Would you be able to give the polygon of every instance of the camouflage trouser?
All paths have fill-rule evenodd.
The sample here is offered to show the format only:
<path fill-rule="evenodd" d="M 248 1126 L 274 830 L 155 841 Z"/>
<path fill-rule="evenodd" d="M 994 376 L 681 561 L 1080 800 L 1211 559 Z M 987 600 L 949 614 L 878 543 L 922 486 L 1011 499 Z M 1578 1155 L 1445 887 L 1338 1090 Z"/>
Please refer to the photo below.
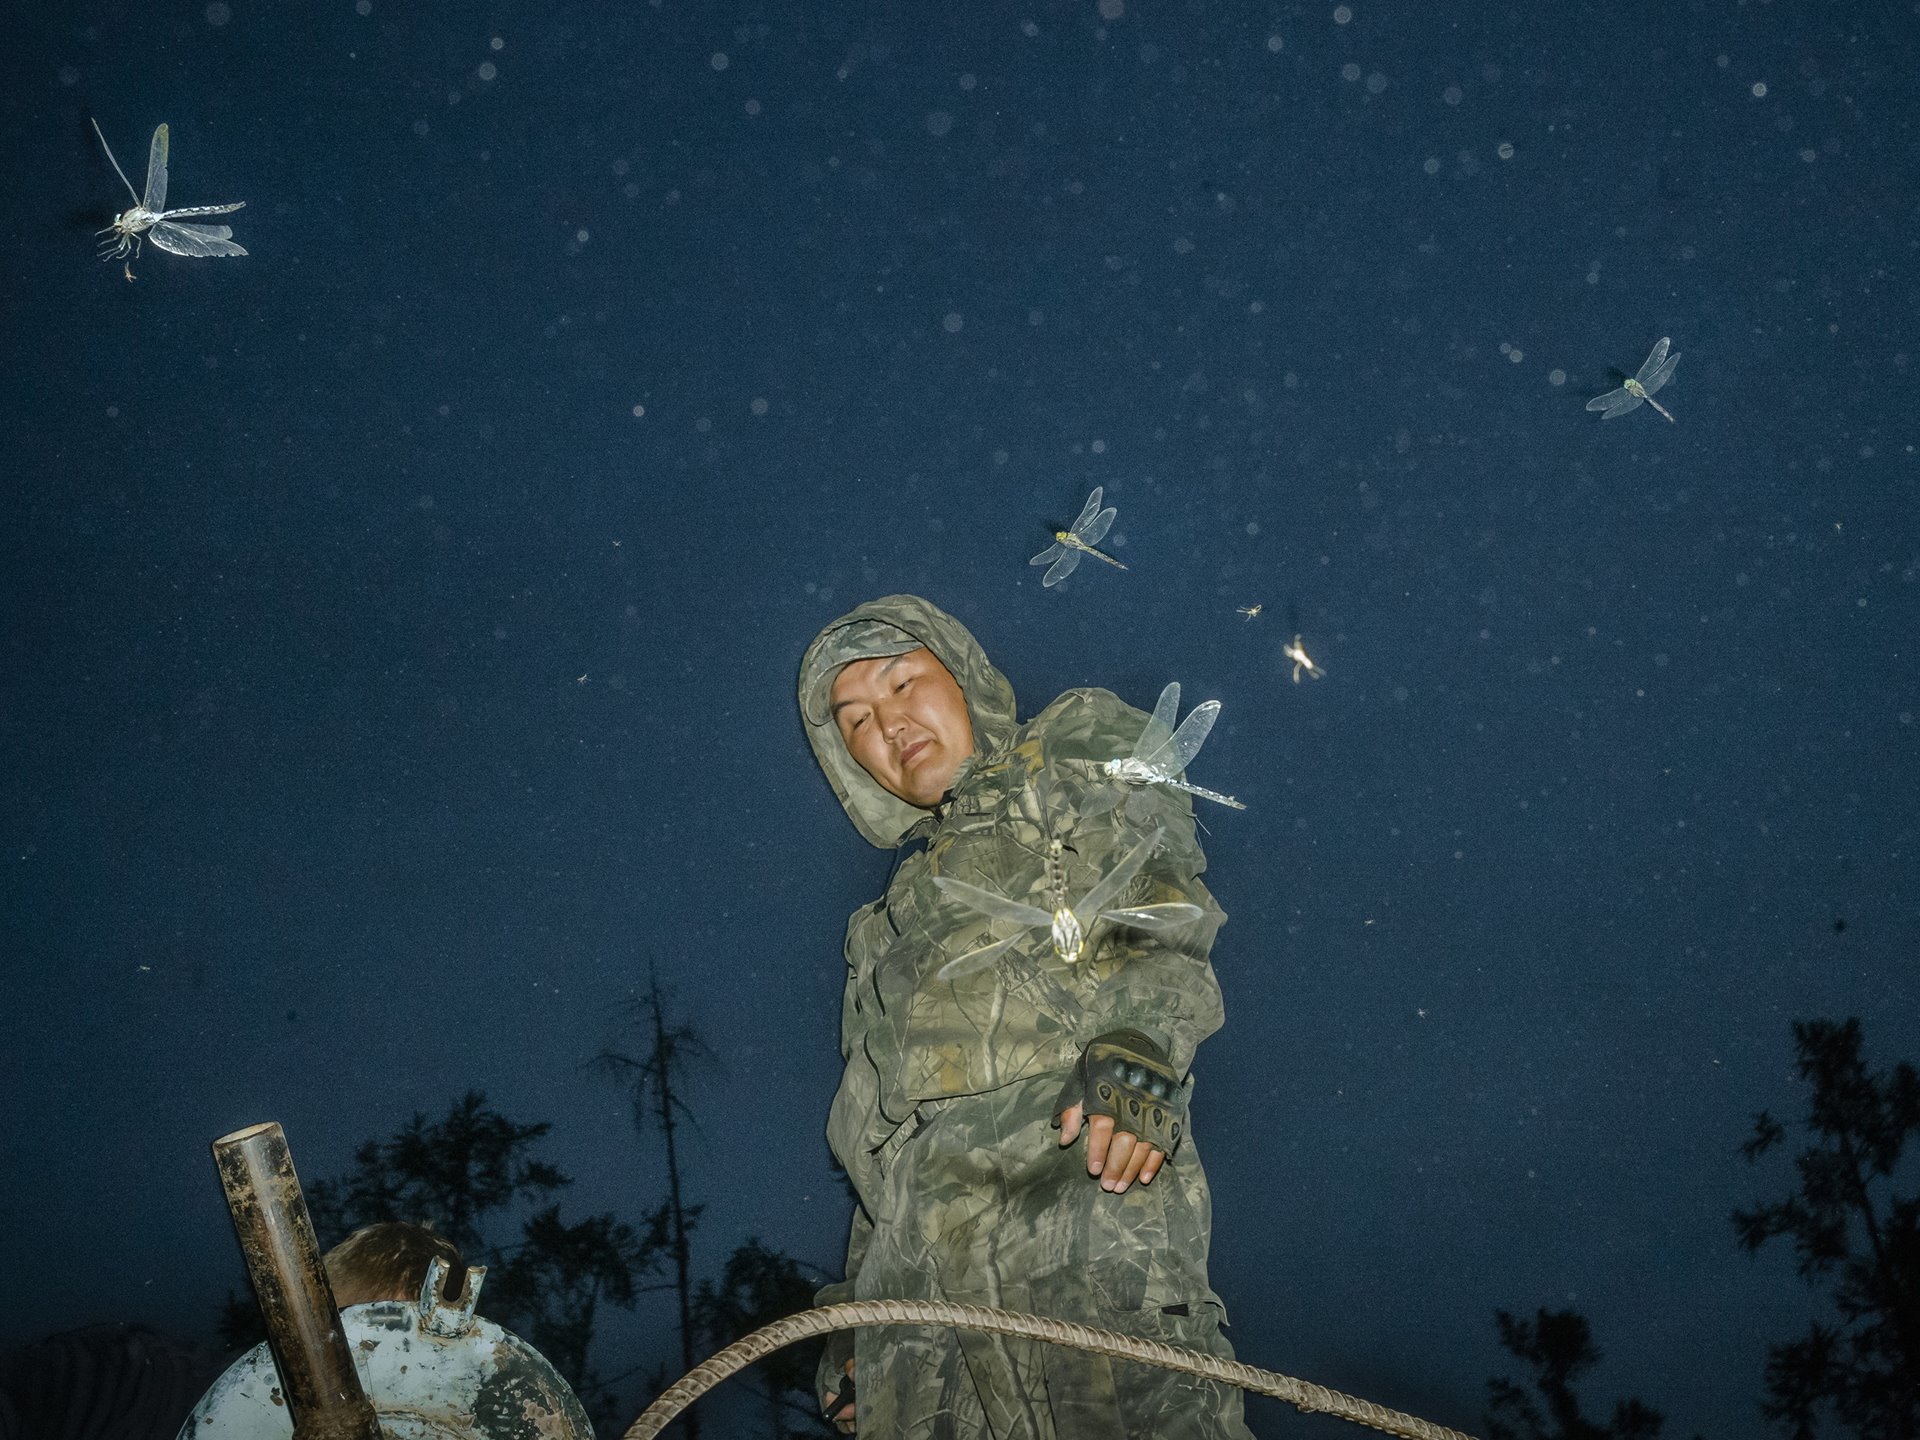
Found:
<path fill-rule="evenodd" d="M 1149 1184 L 1112 1196 L 1085 1173 L 1085 1140 L 1063 1151 L 1051 1123 L 1059 1080 L 1032 1080 L 949 1104 L 891 1158 L 872 1236 L 854 1283 L 855 1298 L 941 1299 L 1004 1308 L 1105 1327 L 1231 1358 L 1220 1303 L 1206 1283 L 1205 1260 L 1211 1220 L 1204 1175 L 1190 1144 Z M 945 1329 L 887 1327 L 860 1330 L 856 1339 L 858 1434 L 876 1440 L 1248 1440 L 1238 1389 L 1058 1346 Z"/>

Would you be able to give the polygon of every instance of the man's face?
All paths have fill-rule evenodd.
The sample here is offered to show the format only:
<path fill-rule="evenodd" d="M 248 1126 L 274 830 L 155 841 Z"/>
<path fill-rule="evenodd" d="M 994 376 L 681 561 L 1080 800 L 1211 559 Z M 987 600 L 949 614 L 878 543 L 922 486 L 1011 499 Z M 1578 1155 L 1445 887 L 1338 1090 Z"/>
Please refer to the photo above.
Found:
<path fill-rule="evenodd" d="M 924 647 L 894 657 L 856 661 L 841 667 L 829 692 L 833 718 L 849 753 L 885 790 L 914 806 L 931 809 L 947 791 L 961 763 L 973 752 L 973 734 L 963 692 L 948 670 Z"/>

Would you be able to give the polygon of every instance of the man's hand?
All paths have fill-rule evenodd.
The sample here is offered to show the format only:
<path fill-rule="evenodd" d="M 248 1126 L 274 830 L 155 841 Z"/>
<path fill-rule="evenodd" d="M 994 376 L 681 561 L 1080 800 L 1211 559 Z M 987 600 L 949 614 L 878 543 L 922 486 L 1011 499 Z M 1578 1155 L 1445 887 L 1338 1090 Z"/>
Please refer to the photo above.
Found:
<path fill-rule="evenodd" d="M 856 1427 L 854 1388 L 853 1380 L 855 1363 L 850 1357 L 843 1368 L 847 1379 L 845 1385 L 828 1397 L 826 1403 L 827 1417 L 842 1434 L 854 1434 Z"/>
<path fill-rule="evenodd" d="M 1087 1169 L 1109 1193 L 1124 1193 L 1136 1180 L 1148 1185 L 1179 1145 L 1186 1120 L 1185 1084 L 1170 1065 L 1161 1044 L 1135 1029 L 1119 1029 L 1100 1035 L 1087 1044 L 1055 1103 L 1061 1148 L 1072 1145 L 1084 1129 L 1088 1139 Z"/>
<path fill-rule="evenodd" d="M 1074 1104 L 1061 1112 L 1057 1118 L 1060 1130 L 1059 1144 L 1063 1149 L 1073 1144 L 1085 1127 L 1087 1135 L 1087 1170 L 1090 1176 L 1099 1177 L 1103 1190 L 1123 1194 L 1136 1180 L 1143 1185 L 1150 1183 L 1165 1161 L 1165 1155 L 1160 1149 L 1125 1130 L 1116 1131 L 1114 1116 L 1095 1115 L 1090 1122 L 1084 1120 L 1082 1104 Z"/>

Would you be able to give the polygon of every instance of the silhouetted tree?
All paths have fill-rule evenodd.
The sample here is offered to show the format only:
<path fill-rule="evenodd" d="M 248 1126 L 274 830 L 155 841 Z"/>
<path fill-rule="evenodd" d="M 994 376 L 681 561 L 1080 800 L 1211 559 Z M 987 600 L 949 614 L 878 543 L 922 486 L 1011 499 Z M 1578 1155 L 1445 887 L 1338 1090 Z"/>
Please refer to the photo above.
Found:
<path fill-rule="evenodd" d="M 693 1309 L 695 1324 L 706 1346 L 715 1351 L 774 1321 L 811 1308 L 820 1281 L 792 1258 L 766 1247 L 755 1236 L 736 1249 L 729 1258 L 718 1286 L 707 1280 L 697 1288 Z M 771 1436 L 783 1440 L 794 1432 L 787 1423 L 789 1414 L 802 1420 L 800 1434 L 826 1436 L 838 1433 L 821 1415 L 814 1389 L 814 1374 L 824 1341 L 823 1337 L 783 1348 L 752 1367 L 768 1406 Z"/>
<path fill-rule="evenodd" d="M 586 1363 L 599 1301 L 631 1307 L 640 1281 L 660 1252 L 609 1213 L 569 1225 L 561 1222 L 557 1202 L 525 1219 L 513 1244 L 495 1244 L 488 1236 L 490 1218 L 564 1189 L 572 1179 L 530 1153 L 551 1128 L 547 1123 L 520 1125 L 487 1107 L 484 1092 L 469 1091 L 438 1121 L 418 1113 L 393 1137 L 361 1143 L 348 1176 L 303 1185 L 318 1240 L 324 1250 L 361 1226 L 387 1221 L 427 1222 L 457 1245 L 468 1262 L 489 1267 L 478 1308 L 533 1344 L 570 1383 L 588 1410 L 605 1417 L 613 1397 Z M 220 1325 L 221 1337 L 232 1347 L 256 1344 L 264 1332 L 250 1292 L 227 1296 Z"/>
<path fill-rule="evenodd" d="M 515 1316 L 515 1329 L 567 1378 L 577 1394 L 599 1420 L 612 1420 L 613 1398 L 610 1385 L 588 1363 L 599 1301 L 631 1309 L 637 1296 L 636 1278 L 650 1269 L 658 1252 L 649 1248 L 630 1226 L 605 1213 L 568 1226 L 561 1220 L 557 1203 L 528 1218 L 523 1226 L 524 1244 L 481 1294 L 494 1299 L 503 1313 Z"/>
<path fill-rule="evenodd" d="M 684 1369 L 690 1371 L 701 1357 L 692 1311 L 693 1293 L 688 1239 L 703 1207 L 685 1203 L 676 1139 L 678 1117 L 694 1118 L 676 1090 L 688 1062 L 711 1058 L 711 1051 L 690 1024 L 668 1024 L 665 999 L 656 975 L 650 975 L 648 991 L 629 1004 L 629 1024 L 650 1047 L 643 1059 L 612 1050 L 603 1051 L 593 1063 L 597 1069 L 629 1087 L 635 1124 L 643 1133 L 657 1125 L 664 1141 L 668 1180 L 668 1197 L 646 1218 L 647 1244 L 660 1247 L 673 1261 Z M 681 1418 L 682 1431 L 690 1440 L 699 1440 L 699 1413 L 691 1408 Z"/>
<path fill-rule="evenodd" d="M 1824 1284 L 1840 1322 L 1834 1326 L 1815 1321 L 1805 1338 L 1769 1347 L 1763 1409 L 1797 1440 L 1813 1440 L 1822 1407 L 1862 1440 L 1913 1440 L 1920 1435 L 1920 1196 L 1893 1194 L 1893 1181 L 1907 1141 L 1920 1133 L 1920 1078 L 1909 1063 L 1875 1075 L 1863 1061 L 1861 1024 L 1853 1018 L 1841 1023 L 1819 1020 L 1794 1023 L 1799 1075 L 1814 1088 L 1805 1124 L 1810 1143 L 1795 1157 L 1800 1189 L 1788 1198 L 1732 1215 L 1741 1245 L 1754 1253 L 1776 1236 L 1792 1238 L 1798 1271 L 1809 1284 Z M 1755 1162 L 1785 1140 L 1785 1127 L 1763 1110 L 1741 1152 Z"/>
<path fill-rule="evenodd" d="M 533 1158 L 530 1149 L 552 1129 L 548 1123 L 519 1125 L 487 1107 L 484 1092 L 470 1091 L 452 1105 L 444 1119 L 431 1121 L 419 1112 L 391 1139 L 364 1141 L 355 1151 L 354 1169 L 343 1179 L 318 1181 L 304 1187 L 314 1226 L 324 1248 L 361 1226 L 388 1221 L 427 1221 L 460 1248 L 470 1263 L 498 1264 L 502 1253 L 488 1244 L 481 1227 L 483 1217 L 521 1201 L 543 1198 L 573 1182 L 556 1168 Z"/>
<path fill-rule="evenodd" d="M 1490 1440 L 1656 1440 L 1665 1422 L 1662 1415 L 1636 1399 L 1617 1401 L 1611 1422 L 1604 1426 L 1584 1418 L 1573 1383 L 1599 1361 L 1601 1353 L 1592 1341 L 1588 1321 L 1575 1311 L 1549 1311 L 1541 1307 L 1532 1321 L 1496 1311 L 1503 1347 L 1532 1368 L 1532 1391 L 1503 1378 L 1490 1379 L 1486 1425 Z"/>

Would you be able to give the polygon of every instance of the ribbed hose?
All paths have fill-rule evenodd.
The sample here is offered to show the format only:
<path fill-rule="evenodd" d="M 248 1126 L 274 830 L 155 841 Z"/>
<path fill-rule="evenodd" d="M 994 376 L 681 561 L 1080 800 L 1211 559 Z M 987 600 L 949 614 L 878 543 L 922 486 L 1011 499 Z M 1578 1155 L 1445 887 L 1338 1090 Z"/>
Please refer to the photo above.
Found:
<path fill-rule="evenodd" d="M 1233 1385 L 1291 1403 L 1304 1412 L 1322 1412 L 1409 1440 L 1472 1440 L 1463 1433 L 1294 1378 L 1190 1350 L 1093 1327 L 985 1307 L 933 1301 L 874 1300 L 835 1304 L 784 1318 L 746 1336 L 702 1363 L 663 1393 L 627 1430 L 622 1440 L 651 1440 L 694 1400 L 732 1374 L 798 1340 L 865 1325 L 918 1324 L 973 1330 L 1063 1345 L 1101 1355 L 1144 1363 Z"/>

